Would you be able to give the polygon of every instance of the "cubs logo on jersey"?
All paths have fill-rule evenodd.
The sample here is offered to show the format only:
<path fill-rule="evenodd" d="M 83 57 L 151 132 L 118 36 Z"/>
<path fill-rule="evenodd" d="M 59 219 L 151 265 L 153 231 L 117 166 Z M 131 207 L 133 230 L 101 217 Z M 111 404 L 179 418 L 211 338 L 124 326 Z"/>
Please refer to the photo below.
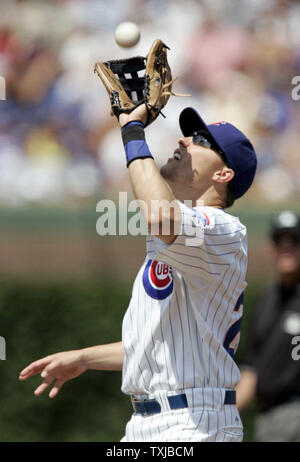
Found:
<path fill-rule="evenodd" d="M 199 211 L 193 208 L 192 207 L 193 213 L 193 218 L 196 220 L 197 224 L 202 224 L 203 227 L 206 227 L 210 225 L 210 221 L 208 216 L 207 215 L 207 214 L 202 211 Z"/>
<path fill-rule="evenodd" d="M 164 263 L 154 260 L 150 259 L 147 263 L 143 273 L 143 285 L 146 292 L 149 296 L 153 298 L 158 300 L 162 300 L 168 297 L 172 293 L 174 284 L 173 279 L 172 271 L 171 267 Z"/>

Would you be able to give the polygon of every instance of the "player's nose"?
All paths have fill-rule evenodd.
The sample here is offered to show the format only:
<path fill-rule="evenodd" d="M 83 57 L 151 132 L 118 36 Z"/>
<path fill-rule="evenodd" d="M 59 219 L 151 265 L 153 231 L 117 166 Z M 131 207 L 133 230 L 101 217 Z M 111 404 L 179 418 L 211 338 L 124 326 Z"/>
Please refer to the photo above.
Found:
<path fill-rule="evenodd" d="M 179 137 L 177 141 L 180 146 L 187 147 L 189 144 L 189 139 L 184 137 Z"/>

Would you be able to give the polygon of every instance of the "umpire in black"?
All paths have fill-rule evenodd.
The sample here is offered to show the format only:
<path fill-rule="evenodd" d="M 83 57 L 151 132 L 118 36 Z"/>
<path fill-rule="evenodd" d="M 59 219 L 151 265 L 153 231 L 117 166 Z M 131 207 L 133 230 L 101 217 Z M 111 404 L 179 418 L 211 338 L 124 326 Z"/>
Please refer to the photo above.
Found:
<path fill-rule="evenodd" d="M 248 337 L 242 365 L 242 377 L 237 389 L 237 405 L 240 412 L 255 398 L 259 409 L 255 424 L 255 441 L 276 442 L 300 442 L 300 356 L 299 351 L 300 329 L 300 216 L 290 211 L 283 211 L 272 219 L 270 236 L 272 243 L 273 256 L 279 279 L 262 294 L 254 309 L 251 328 Z"/>

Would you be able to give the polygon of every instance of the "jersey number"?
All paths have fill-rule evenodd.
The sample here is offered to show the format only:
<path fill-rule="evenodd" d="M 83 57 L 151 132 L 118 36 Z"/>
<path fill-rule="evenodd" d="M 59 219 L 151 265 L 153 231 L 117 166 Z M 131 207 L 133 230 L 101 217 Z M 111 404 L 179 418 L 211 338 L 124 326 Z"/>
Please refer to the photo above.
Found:
<path fill-rule="evenodd" d="M 233 358 L 238 346 L 240 337 L 240 330 L 241 328 L 242 314 L 231 326 L 228 330 L 226 335 L 225 338 L 223 345 L 225 349 L 230 355 Z M 238 299 L 236 305 L 234 309 L 234 312 L 239 312 L 242 307 L 243 307 L 244 299 L 244 293 L 242 293 Z"/>

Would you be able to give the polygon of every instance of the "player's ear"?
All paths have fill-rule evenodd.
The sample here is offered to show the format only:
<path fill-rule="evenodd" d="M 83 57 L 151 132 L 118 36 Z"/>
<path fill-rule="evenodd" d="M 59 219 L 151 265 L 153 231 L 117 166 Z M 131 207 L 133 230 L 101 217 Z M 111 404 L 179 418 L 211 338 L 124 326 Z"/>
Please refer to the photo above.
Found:
<path fill-rule="evenodd" d="M 218 183 L 227 183 L 231 181 L 233 179 L 234 175 L 234 171 L 228 167 L 226 166 L 222 167 L 224 168 L 218 170 L 214 172 L 212 179 L 214 181 Z"/>

